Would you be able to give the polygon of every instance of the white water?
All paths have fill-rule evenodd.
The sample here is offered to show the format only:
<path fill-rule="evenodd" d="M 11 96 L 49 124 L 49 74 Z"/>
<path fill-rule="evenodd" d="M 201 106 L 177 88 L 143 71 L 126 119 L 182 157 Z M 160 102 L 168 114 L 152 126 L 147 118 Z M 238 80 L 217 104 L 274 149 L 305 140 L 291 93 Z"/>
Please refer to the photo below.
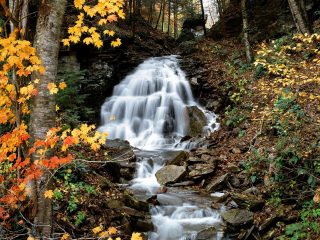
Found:
<path fill-rule="evenodd" d="M 208 119 L 208 127 L 203 131 L 212 131 L 212 125 L 217 126 L 216 121 L 216 116 L 212 113 L 206 111 L 196 103 L 192 95 L 191 89 L 183 71 L 179 68 L 179 62 L 176 56 L 169 56 L 165 57 L 150 58 L 138 66 L 134 72 L 126 77 L 123 81 L 114 88 L 113 95 L 102 105 L 101 114 L 102 125 L 99 130 L 101 131 L 108 132 L 110 140 L 116 138 L 128 140 L 132 146 L 147 150 L 170 148 L 178 144 L 181 138 L 187 134 L 188 124 L 188 118 L 186 110 L 186 106 L 196 106 L 204 112 Z"/>
<path fill-rule="evenodd" d="M 186 107 L 196 105 L 207 115 L 208 125 L 204 131 L 213 131 L 212 124 L 216 123 L 216 115 L 205 110 L 195 102 L 188 81 L 179 66 L 179 62 L 176 56 L 167 56 L 169 57 L 151 58 L 140 65 L 118 85 L 114 89 L 113 95 L 103 104 L 101 112 L 103 125 L 98 130 L 108 132 L 111 139 L 118 138 L 128 140 L 130 144 L 144 150 L 136 152 L 138 160 L 136 176 L 132 181 L 130 188 L 139 196 L 144 199 L 156 195 L 161 206 L 151 207 L 152 220 L 156 230 L 148 235 L 150 240 L 196 240 L 198 232 L 206 228 L 214 226 L 218 228 L 221 223 L 219 213 L 210 208 L 211 201 L 196 193 L 175 188 L 169 188 L 167 193 L 157 194 L 161 186 L 157 181 L 155 174 L 164 165 L 167 158 L 166 154 L 169 149 L 173 149 L 177 146 L 184 147 L 179 142 L 182 137 L 186 135 L 188 127 L 188 118 L 186 114 Z M 222 239 L 223 234 L 219 232 L 209 239 Z"/>

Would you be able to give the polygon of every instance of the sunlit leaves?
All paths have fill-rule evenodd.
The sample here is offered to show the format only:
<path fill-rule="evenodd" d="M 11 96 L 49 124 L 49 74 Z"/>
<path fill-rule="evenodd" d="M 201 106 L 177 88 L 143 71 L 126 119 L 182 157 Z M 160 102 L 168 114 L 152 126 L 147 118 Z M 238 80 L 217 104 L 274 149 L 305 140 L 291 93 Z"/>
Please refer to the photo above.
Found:
<path fill-rule="evenodd" d="M 110 27 L 109 24 L 118 21 L 119 18 L 124 19 L 125 17 L 123 8 L 124 2 L 123 0 L 111 0 L 107 1 L 101 0 L 94 2 L 86 0 L 74 0 L 74 6 L 79 10 L 79 14 L 76 21 L 74 26 L 68 28 L 68 34 L 69 34 L 68 38 L 62 40 L 64 46 L 70 46 L 71 43 L 79 43 L 83 37 L 82 42 L 87 45 L 91 44 L 100 49 L 103 45 L 103 36 L 113 37 L 115 32 L 104 28 Z M 111 42 L 111 46 L 116 47 L 120 46 L 121 44 L 120 40 L 117 39 Z M 99 26 L 99 28 L 93 27 L 91 26 Z"/>

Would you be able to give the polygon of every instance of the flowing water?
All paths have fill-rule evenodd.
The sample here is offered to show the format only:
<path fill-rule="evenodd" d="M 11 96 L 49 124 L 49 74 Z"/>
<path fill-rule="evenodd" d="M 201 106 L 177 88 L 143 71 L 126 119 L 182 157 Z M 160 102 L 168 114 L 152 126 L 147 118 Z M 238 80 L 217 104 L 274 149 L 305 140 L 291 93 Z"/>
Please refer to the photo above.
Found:
<path fill-rule="evenodd" d="M 212 113 L 207 111 L 197 104 L 193 98 L 190 86 L 183 71 L 179 68 L 179 60 L 175 55 L 166 57 L 150 58 L 138 66 L 136 70 L 115 87 L 112 96 L 103 104 L 101 112 L 102 120 L 102 125 L 99 130 L 108 132 L 110 140 L 118 138 L 128 140 L 132 146 L 137 147 L 136 155 L 138 159 L 136 176 L 132 181 L 130 188 L 134 190 L 137 196 L 143 199 L 156 195 L 160 205 L 151 207 L 152 220 L 156 230 L 148 235 L 150 240 L 185 240 L 198 239 L 198 233 L 209 227 L 219 228 L 221 221 L 219 213 L 210 208 L 211 200 L 206 196 L 202 196 L 198 193 L 180 188 L 169 188 L 166 193 L 158 193 L 160 186 L 155 176 L 156 172 L 163 167 L 171 152 L 190 144 L 180 145 L 180 140 L 188 133 L 188 123 L 187 106 L 196 106 L 205 114 L 209 122 L 203 132 L 210 132 L 216 130 L 211 126 L 216 126 L 216 116 Z M 209 239 L 222 239 L 223 234 L 217 230 Z"/>

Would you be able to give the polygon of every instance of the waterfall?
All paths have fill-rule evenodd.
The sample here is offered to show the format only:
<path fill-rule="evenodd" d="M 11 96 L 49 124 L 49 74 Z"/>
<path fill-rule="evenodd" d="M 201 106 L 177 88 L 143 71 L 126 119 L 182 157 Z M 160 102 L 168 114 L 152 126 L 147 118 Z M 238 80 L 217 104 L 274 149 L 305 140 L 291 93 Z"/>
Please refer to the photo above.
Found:
<path fill-rule="evenodd" d="M 171 147 L 176 145 L 182 137 L 186 135 L 188 130 L 188 118 L 186 108 L 188 106 L 196 106 L 204 112 L 208 119 L 208 125 L 207 130 L 212 131 L 211 126 L 216 120 L 215 114 L 206 111 L 196 103 L 192 95 L 191 89 L 184 73 L 179 66 L 179 59 L 175 56 L 167 56 L 151 58 L 139 65 L 133 73 L 129 75 L 119 84 L 114 88 L 113 95 L 105 101 L 101 109 L 101 117 L 102 125 L 99 130 L 109 134 L 109 139 L 116 139 L 116 138 L 128 140 L 132 146 L 147 150 L 151 150 Z"/>
<path fill-rule="evenodd" d="M 156 230 L 148 235 L 148 240 L 197 240 L 198 233 L 209 227 L 219 228 L 221 221 L 219 213 L 210 207 L 211 201 L 203 198 L 196 193 L 182 192 L 176 193 L 170 187 L 166 193 L 158 193 L 160 186 L 155 175 L 157 171 L 163 167 L 168 159 L 165 155 L 170 149 L 174 151 L 178 148 L 186 148 L 196 146 L 191 142 L 180 143 L 181 138 L 188 134 L 189 126 L 189 119 L 187 108 L 195 105 L 202 113 L 206 116 L 208 125 L 202 130 L 211 132 L 215 130 L 212 126 L 218 126 L 215 115 L 199 106 L 193 98 L 190 86 L 183 71 L 179 68 L 179 59 L 175 56 L 149 58 L 138 66 L 134 72 L 129 75 L 114 88 L 113 95 L 105 101 L 101 109 L 102 125 L 99 130 L 109 133 L 109 140 L 118 138 L 128 140 L 131 145 L 140 149 L 135 152 L 138 160 L 135 178 L 130 182 L 130 187 L 140 199 L 157 195 L 160 205 L 151 207 L 152 221 Z M 220 240 L 224 236 L 218 229 L 210 238 Z M 203 201 L 210 204 L 203 205 Z"/>

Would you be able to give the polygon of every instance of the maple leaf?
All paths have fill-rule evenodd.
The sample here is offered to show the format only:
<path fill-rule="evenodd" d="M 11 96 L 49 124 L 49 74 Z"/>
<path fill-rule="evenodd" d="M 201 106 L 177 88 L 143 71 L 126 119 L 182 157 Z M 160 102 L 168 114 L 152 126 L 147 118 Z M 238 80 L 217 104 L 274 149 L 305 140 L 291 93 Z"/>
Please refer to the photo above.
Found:
<path fill-rule="evenodd" d="M 100 233 L 103 229 L 103 227 L 102 226 L 98 226 L 98 227 L 93 228 L 92 231 L 95 235 L 96 234 Z"/>
<path fill-rule="evenodd" d="M 69 240 L 70 239 L 70 235 L 68 233 L 64 233 L 60 240 Z"/>
<path fill-rule="evenodd" d="M 117 47 L 121 45 L 121 39 L 117 38 L 116 40 L 111 42 L 111 46 L 113 47 Z"/>
<path fill-rule="evenodd" d="M 143 240 L 142 235 L 141 237 L 141 233 L 138 233 L 134 232 L 131 237 L 131 240 Z"/>
<path fill-rule="evenodd" d="M 52 94 L 53 96 L 53 94 L 57 94 L 58 90 L 58 89 L 55 83 L 49 83 L 47 86 L 48 89 L 51 95 Z"/>
<path fill-rule="evenodd" d="M 108 232 L 111 236 L 112 235 L 117 233 L 117 229 L 114 227 L 110 227 L 108 228 Z"/>
<path fill-rule="evenodd" d="M 44 192 L 44 197 L 47 198 L 52 199 L 52 198 L 54 194 L 52 190 L 48 190 Z"/>
<path fill-rule="evenodd" d="M 60 82 L 59 85 L 59 89 L 63 90 L 64 89 L 68 86 L 67 85 L 65 82 Z"/>

